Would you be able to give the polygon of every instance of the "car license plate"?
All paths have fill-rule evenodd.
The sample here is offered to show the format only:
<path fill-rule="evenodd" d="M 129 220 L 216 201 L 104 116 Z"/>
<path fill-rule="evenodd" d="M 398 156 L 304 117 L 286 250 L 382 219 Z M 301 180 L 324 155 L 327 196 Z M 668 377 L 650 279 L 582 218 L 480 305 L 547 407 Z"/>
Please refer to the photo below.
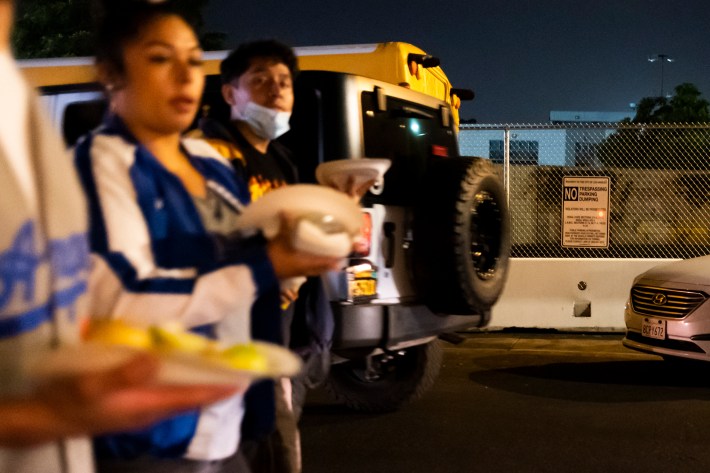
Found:
<path fill-rule="evenodd" d="M 357 279 L 350 282 L 350 293 L 351 297 L 356 298 L 360 298 L 372 296 L 376 296 L 376 279 Z"/>
<path fill-rule="evenodd" d="M 362 302 L 376 298 L 377 294 L 377 271 L 371 268 L 365 270 L 351 273 L 349 273 L 348 282 L 348 291 L 349 299 L 354 302 Z"/>
<path fill-rule="evenodd" d="M 667 321 L 665 320 L 650 318 L 644 318 L 642 325 L 642 335 L 649 338 L 660 339 L 662 340 L 666 338 Z"/>

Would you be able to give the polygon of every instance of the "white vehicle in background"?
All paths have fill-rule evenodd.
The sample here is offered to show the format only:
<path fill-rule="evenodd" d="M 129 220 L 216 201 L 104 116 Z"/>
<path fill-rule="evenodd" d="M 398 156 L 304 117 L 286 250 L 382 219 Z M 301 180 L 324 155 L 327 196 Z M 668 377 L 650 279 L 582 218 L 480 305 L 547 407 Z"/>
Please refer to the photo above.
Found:
<path fill-rule="evenodd" d="M 710 270 L 710 255 L 661 265 L 638 276 L 634 281 L 625 312 L 625 321 L 627 332 L 623 342 L 626 347 L 645 352 L 656 354 L 668 359 L 688 359 L 710 361 Z"/>

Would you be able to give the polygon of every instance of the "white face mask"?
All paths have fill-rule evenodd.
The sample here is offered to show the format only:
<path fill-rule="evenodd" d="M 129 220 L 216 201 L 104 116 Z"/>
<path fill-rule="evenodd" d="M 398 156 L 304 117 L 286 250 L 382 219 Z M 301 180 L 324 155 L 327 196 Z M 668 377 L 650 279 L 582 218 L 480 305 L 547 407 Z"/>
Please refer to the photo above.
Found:
<path fill-rule="evenodd" d="M 246 106 L 243 113 L 237 112 L 236 107 L 232 107 L 232 118 L 241 120 L 247 122 L 255 134 L 260 137 L 269 140 L 273 140 L 290 130 L 289 121 L 291 116 L 291 112 L 280 111 L 262 106 L 250 101 Z"/>

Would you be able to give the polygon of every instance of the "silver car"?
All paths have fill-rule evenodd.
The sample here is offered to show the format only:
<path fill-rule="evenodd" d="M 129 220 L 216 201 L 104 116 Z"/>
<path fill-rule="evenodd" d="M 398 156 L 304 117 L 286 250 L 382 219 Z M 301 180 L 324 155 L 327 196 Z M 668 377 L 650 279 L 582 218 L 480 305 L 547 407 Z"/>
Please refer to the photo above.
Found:
<path fill-rule="evenodd" d="M 625 322 L 627 331 L 623 343 L 626 347 L 675 359 L 680 358 L 710 361 L 710 270 L 710 256 L 704 256 L 657 266 L 635 278 L 625 310 Z"/>

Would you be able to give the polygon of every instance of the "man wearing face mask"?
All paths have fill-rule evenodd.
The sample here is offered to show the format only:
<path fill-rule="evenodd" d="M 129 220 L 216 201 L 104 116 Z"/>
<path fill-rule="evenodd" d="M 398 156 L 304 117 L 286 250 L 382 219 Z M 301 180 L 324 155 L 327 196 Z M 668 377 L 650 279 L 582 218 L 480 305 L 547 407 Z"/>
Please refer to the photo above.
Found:
<path fill-rule="evenodd" d="M 289 121 L 294 102 L 293 79 L 297 71 L 297 59 L 291 48 L 273 39 L 241 44 L 221 63 L 222 96 L 230 108 L 230 121 L 225 124 L 209 118 L 203 118 L 200 123 L 202 135 L 213 147 L 232 162 L 236 171 L 248 184 L 253 202 L 272 190 L 298 181 L 297 170 L 291 160 L 291 152 L 284 146 L 274 140 L 289 130 Z M 242 450 L 253 471 L 276 473 L 300 473 L 300 445 L 298 437 L 297 416 L 293 410 L 291 389 L 298 389 L 300 400 L 306 388 L 300 380 L 296 380 L 294 387 L 288 379 L 275 383 L 275 391 L 268 385 L 255 385 L 246 396 L 247 408 L 244 424 Z M 294 316 L 294 301 L 297 297 L 296 290 L 282 290 L 285 311 L 275 320 L 261 316 L 252 318 L 252 337 L 289 346 L 291 336 L 291 321 Z M 306 282 L 300 293 L 303 305 L 312 298 L 323 301 L 320 279 L 314 278 Z M 328 365 L 329 361 L 322 352 L 311 359 L 320 365 Z M 319 310 L 318 317 L 332 317 L 326 302 L 325 310 Z M 275 420 L 265 411 L 265 404 L 270 403 L 273 415 L 275 406 Z M 302 330 L 296 338 L 302 340 L 311 329 Z M 269 433 L 271 420 L 275 421 L 275 430 Z M 299 310 L 298 320 L 304 320 L 303 311 Z M 305 327 L 305 321 L 297 326 Z"/>
<path fill-rule="evenodd" d="M 291 48 L 274 40 L 266 40 L 242 44 L 221 63 L 222 95 L 231 109 L 231 122 L 225 126 L 212 120 L 203 120 L 200 126 L 205 136 L 224 155 L 231 160 L 237 172 L 242 175 L 249 184 L 252 200 L 256 200 L 268 191 L 297 181 L 296 169 L 292 163 L 290 151 L 274 140 L 289 130 L 289 121 L 294 101 L 293 78 L 297 71 L 297 60 Z"/>

